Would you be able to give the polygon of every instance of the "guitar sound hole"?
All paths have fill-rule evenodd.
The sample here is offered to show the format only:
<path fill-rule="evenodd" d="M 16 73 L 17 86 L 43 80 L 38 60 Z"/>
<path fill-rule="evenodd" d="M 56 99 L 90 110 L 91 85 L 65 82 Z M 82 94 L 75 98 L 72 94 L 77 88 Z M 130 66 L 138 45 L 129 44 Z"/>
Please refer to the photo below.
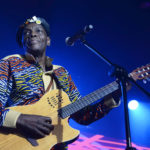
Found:
<path fill-rule="evenodd" d="M 57 95 L 56 97 L 52 96 L 53 97 L 47 97 L 48 104 L 53 108 L 56 108 L 54 107 L 59 105 L 58 104 L 63 102 L 63 100 L 61 96 Z"/>

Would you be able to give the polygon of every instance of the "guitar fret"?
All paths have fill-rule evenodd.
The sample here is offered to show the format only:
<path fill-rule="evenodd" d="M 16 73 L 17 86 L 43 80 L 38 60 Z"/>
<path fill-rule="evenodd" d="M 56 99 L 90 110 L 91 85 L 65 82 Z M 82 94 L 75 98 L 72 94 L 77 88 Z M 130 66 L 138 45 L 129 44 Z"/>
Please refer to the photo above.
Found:
<path fill-rule="evenodd" d="M 76 112 L 76 110 L 80 110 L 80 108 L 84 107 L 82 105 L 84 104 L 80 103 L 82 104 L 77 103 L 73 102 L 75 103 L 72 103 L 72 105 L 68 105 L 68 106 L 63 108 L 65 112 L 66 111 L 70 113 L 68 114 L 73 114 L 71 113 Z M 65 115 L 66 117 L 70 115 Z"/>
<path fill-rule="evenodd" d="M 119 88 L 119 84 L 115 81 L 111 83 L 110 84 L 103 87 L 91 93 L 76 101 L 64 107 L 57 111 L 59 111 L 59 113 L 60 117 L 65 118 L 76 112 L 89 105 L 104 97 L 109 94 L 113 92 Z"/>
<path fill-rule="evenodd" d="M 68 114 L 67 115 L 68 111 L 64 109 L 59 109 L 58 112 L 59 112 L 59 116 L 65 116 L 61 118 L 65 118 L 69 115 Z"/>

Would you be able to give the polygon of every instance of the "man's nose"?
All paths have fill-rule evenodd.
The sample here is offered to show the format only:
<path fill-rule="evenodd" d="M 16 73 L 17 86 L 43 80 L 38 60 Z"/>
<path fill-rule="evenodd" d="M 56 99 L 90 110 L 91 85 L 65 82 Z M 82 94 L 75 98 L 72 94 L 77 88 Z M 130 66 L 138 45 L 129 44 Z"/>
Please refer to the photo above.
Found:
<path fill-rule="evenodd" d="M 31 37 L 36 37 L 37 35 L 35 31 L 32 31 L 31 33 Z"/>

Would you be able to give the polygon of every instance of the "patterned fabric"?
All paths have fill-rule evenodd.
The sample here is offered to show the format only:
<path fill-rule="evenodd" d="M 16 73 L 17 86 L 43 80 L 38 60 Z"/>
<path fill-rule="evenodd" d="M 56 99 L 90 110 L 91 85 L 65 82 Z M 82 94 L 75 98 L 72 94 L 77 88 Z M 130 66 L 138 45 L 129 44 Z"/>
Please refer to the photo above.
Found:
<path fill-rule="evenodd" d="M 8 110 L 4 109 L 7 107 L 21 105 L 25 105 L 32 104 L 39 100 L 43 95 L 45 92 L 42 77 L 43 72 L 39 64 L 35 63 L 28 62 L 24 57 L 17 57 L 13 55 L 9 57 L 0 61 L 0 126 L 2 126 L 4 120 L 7 112 Z M 73 102 L 77 100 L 81 97 L 73 81 L 72 80 L 70 75 L 65 68 L 61 67 L 55 70 L 54 71 L 55 79 L 58 83 L 61 88 L 67 93 L 69 97 L 71 102 Z M 88 124 L 104 116 L 108 111 L 101 103 L 90 106 L 78 112 L 71 116 L 73 119 L 82 124 Z M 61 150 L 66 149 L 67 149 L 66 145 L 64 144 L 60 144 Z M 58 146 L 56 147 L 52 149 L 55 150 L 60 149 L 58 144 Z"/>
<path fill-rule="evenodd" d="M 79 92 L 76 87 L 73 81 L 72 80 L 71 76 L 70 75 L 67 71 L 68 70 L 66 70 L 62 67 L 60 68 L 59 68 L 56 70 L 54 70 L 54 73 L 58 80 L 59 84 L 60 84 L 62 89 L 64 90 L 62 91 L 65 91 L 69 97 L 70 101 L 73 102 L 80 98 L 81 97 Z"/>

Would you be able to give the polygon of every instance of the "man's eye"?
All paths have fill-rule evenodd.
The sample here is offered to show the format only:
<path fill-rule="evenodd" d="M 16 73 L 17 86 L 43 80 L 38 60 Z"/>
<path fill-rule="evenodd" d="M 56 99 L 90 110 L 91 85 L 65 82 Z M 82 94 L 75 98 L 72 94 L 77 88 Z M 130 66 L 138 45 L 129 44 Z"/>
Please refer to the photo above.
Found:
<path fill-rule="evenodd" d="M 31 32 L 28 31 L 24 32 L 24 35 L 29 35 L 30 33 Z"/>
<path fill-rule="evenodd" d="M 40 33 L 43 31 L 41 29 L 37 29 L 37 32 Z"/>

